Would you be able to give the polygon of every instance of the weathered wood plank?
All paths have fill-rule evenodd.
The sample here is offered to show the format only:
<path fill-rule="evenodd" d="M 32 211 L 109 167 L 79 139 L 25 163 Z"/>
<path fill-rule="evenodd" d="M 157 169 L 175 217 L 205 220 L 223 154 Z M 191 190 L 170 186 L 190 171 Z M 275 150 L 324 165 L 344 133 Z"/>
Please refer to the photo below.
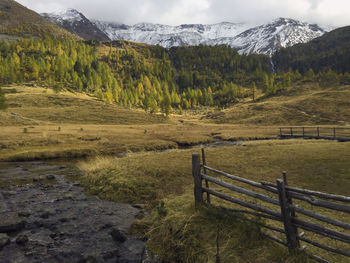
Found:
<path fill-rule="evenodd" d="M 275 199 L 265 195 L 248 190 L 247 189 L 232 185 L 227 183 L 223 181 L 209 176 L 204 174 L 202 174 L 202 178 L 208 181 L 216 184 L 236 192 L 244 194 L 254 198 L 276 205 L 280 205 L 278 200 Z"/>
<path fill-rule="evenodd" d="M 310 258 L 317 261 L 317 262 L 324 263 L 333 263 L 329 261 L 318 256 L 317 256 L 305 251 L 305 254 Z"/>
<path fill-rule="evenodd" d="M 281 240 L 276 237 L 274 237 L 266 233 L 262 233 L 264 236 L 272 240 L 285 246 L 288 247 L 288 244 Z"/>
<path fill-rule="evenodd" d="M 285 186 L 286 190 L 298 193 L 310 195 L 320 197 L 318 198 L 330 199 L 336 201 L 346 202 L 350 202 L 350 197 L 340 195 L 330 194 L 322 192 L 312 190 L 297 188 L 298 187 Z M 260 182 L 264 185 L 265 185 L 277 188 L 276 184 L 275 184 L 268 182 Z"/>
<path fill-rule="evenodd" d="M 350 235 L 345 233 L 340 232 L 323 226 L 315 223 L 309 222 L 296 218 L 292 218 L 292 223 L 298 227 L 302 228 L 302 229 L 316 233 L 327 237 L 333 239 L 341 241 L 350 244 Z"/>
<path fill-rule="evenodd" d="M 192 173 L 194 180 L 194 187 L 195 205 L 196 207 L 200 206 L 203 202 L 202 185 L 202 180 L 200 170 L 200 156 L 198 153 L 194 153 L 193 155 L 192 153 Z"/>
<path fill-rule="evenodd" d="M 207 190 L 210 194 L 230 202 L 235 203 L 248 208 L 271 215 L 276 217 L 281 218 L 281 214 L 279 212 L 263 206 L 259 206 L 259 205 L 244 201 L 241 200 L 237 198 L 232 197 L 214 190 L 203 187 L 203 192 L 207 192 Z"/>
<path fill-rule="evenodd" d="M 320 248 L 327 251 L 342 255 L 348 257 L 350 257 L 350 252 L 341 250 L 340 249 L 332 248 L 327 246 L 314 241 L 303 237 L 298 238 L 302 241 L 306 242 L 312 245 Z"/>
<path fill-rule="evenodd" d="M 297 229 L 292 223 L 291 211 L 289 207 L 288 200 L 284 186 L 284 182 L 282 180 L 278 179 L 277 180 L 277 187 L 279 194 L 279 201 L 281 209 L 281 213 L 283 220 L 285 232 L 287 240 L 288 247 L 291 252 L 296 250 L 299 246 L 298 238 Z"/>
<path fill-rule="evenodd" d="M 291 206 L 291 208 L 295 211 L 299 213 L 316 219 L 329 224 L 340 227 L 350 230 L 350 224 L 344 222 L 329 218 L 320 214 L 304 209 L 299 207 L 295 205 Z"/>
<path fill-rule="evenodd" d="M 206 167 L 205 169 L 206 164 L 206 160 L 205 151 L 203 147 L 202 146 L 201 152 L 202 150 L 202 159 L 204 174 L 207 174 Z M 211 202 L 210 199 L 210 195 L 211 194 L 207 193 L 207 201 L 210 205 Z M 207 180 L 205 180 L 205 184 L 207 188 L 209 188 L 209 184 Z"/>
<path fill-rule="evenodd" d="M 257 182 L 247 179 L 237 176 L 226 173 L 213 168 L 206 166 L 202 166 L 204 167 L 208 170 L 226 177 L 227 178 L 240 182 L 245 183 L 249 185 L 254 186 L 258 188 L 266 190 L 277 194 L 277 190 L 272 187 L 267 186 Z"/>

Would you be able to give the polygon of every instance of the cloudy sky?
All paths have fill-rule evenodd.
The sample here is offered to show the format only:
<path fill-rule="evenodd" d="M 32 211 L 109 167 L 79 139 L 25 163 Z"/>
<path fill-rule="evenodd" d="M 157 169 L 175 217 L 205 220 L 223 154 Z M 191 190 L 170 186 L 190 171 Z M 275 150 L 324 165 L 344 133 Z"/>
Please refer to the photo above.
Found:
<path fill-rule="evenodd" d="M 141 22 L 148 22 L 175 25 L 189 23 L 216 23 L 224 21 L 233 22 L 242 22 L 263 23 L 279 17 L 293 18 L 308 22 L 336 26 L 350 25 L 350 0 L 17 0 L 23 5 L 38 12 L 45 12 L 60 11 L 69 8 L 74 8 L 80 11 L 90 18 L 133 24 Z"/>

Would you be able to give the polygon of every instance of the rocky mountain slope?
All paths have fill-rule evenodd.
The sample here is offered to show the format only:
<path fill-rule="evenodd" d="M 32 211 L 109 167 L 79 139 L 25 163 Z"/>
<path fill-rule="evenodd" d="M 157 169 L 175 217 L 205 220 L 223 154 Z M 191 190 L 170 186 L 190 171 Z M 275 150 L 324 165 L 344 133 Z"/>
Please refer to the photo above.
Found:
<path fill-rule="evenodd" d="M 88 19 L 81 13 L 74 9 L 69 9 L 63 12 L 51 13 L 46 13 L 40 14 L 46 18 L 50 21 L 60 26 L 73 33 L 78 35 L 84 39 L 89 40 L 96 39 L 94 40 L 106 41 L 110 40 L 108 36 L 97 27 Z"/>
<path fill-rule="evenodd" d="M 140 23 L 132 26 L 119 23 L 109 22 L 94 20 L 88 20 L 84 15 L 73 9 L 70 9 L 64 12 L 49 14 L 42 14 L 48 19 L 63 27 L 69 31 L 77 34 L 85 39 L 109 40 L 126 40 L 162 46 L 166 48 L 177 46 L 212 45 L 226 45 L 238 50 L 240 54 L 248 54 L 255 53 L 271 55 L 282 47 L 289 47 L 301 43 L 306 43 L 326 33 L 330 28 L 286 18 L 279 18 L 269 23 L 257 26 L 247 23 L 234 23 L 224 22 L 216 24 L 207 25 L 201 24 L 186 24 L 175 26 L 147 23 Z"/>
<path fill-rule="evenodd" d="M 275 53 L 272 58 L 274 65 L 280 70 L 287 71 L 290 69 L 297 70 L 302 73 L 306 73 L 309 69 L 313 69 L 314 73 L 323 72 L 327 72 L 330 78 L 334 78 L 329 70 L 331 70 L 342 74 L 346 74 L 346 80 L 343 81 L 348 84 L 350 83 L 350 75 L 346 72 L 350 72 L 350 26 L 339 28 L 325 34 L 321 37 L 315 39 L 309 42 L 296 45 L 288 48 L 282 49 Z"/>
<path fill-rule="evenodd" d="M 240 54 L 245 54 L 258 53 L 271 55 L 282 47 L 288 47 L 296 44 L 309 42 L 311 40 L 324 34 L 328 30 L 314 24 L 310 24 L 291 19 L 279 18 L 270 23 L 254 27 L 248 24 L 240 23 L 230 23 L 226 22 L 210 25 L 204 25 L 198 24 L 190 25 L 170 26 L 157 24 L 143 23 L 130 26 L 122 24 L 94 21 L 95 24 L 113 40 L 127 40 L 155 45 L 160 45 L 167 48 L 175 46 L 192 46 L 201 44 L 214 46 L 217 45 L 227 45 L 233 48 L 238 49 Z"/>
<path fill-rule="evenodd" d="M 212 40 L 207 44 L 215 45 L 222 44 L 230 46 L 239 50 L 241 54 L 261 53 L 271 55 L 282 47 L 289 47 L 301 43 L 306 43 L 315 38 L 322 36 L 327 31 L 316 24 L 310 24 L 291 19 L 279 18 L 270 23 L 249 29 L 234 37 L 223 38 Z"/>

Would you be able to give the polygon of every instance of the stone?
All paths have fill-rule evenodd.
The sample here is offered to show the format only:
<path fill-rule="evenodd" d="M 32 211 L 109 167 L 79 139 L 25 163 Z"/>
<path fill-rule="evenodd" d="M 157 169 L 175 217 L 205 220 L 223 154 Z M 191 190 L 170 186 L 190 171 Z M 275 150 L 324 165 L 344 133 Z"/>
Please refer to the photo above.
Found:
<path fill-rule="evenodd" d="M 29 217 L 31 214 L 28 212 L 18 212 L 18 216 L 21 217 Z"/>
<path fill-rule="evenodd" d="M 50 213 L 46 211 L 46 212 L 43 213 L 39 216 L 44 219 L 45 219 L 49 218 L 50 214 Z"/>
<path fill-rule="evenodd" d="M 145 205 L 143 204 L 133 204 L 132 206 L 139 209 L 144 209 L 145 207 Z"/>
<path fill-rule="evenodd" d="M 124 232 L 119 229 L 115 228 L 114 227 L 110 233 L 114 240 L 118 242 L 125 242 L 127 238 Z"/>
<path fill-rule="evenodd" d="M 55 178 L 55 176 L 53 175 L 48 175 L 47 174 L 46 179 L 50 180 L 54 180 Z"/>
<path fill-rule="evenodd" d="M 5 215 L 0 215 L 0 233 L 4 233 L 15 232 L 22 230 L 25 226 L 26 222 L 23 219 L 19 218 L 17 213 L 9 213 Z"/>
<path fill-rule="evenodd" d="M 27 235 L 19 235 L 16 239 L 16 243 L 19 245 L 25 245 L 29 240 Z"/>
<path fill-rule="evenodd" d="M 6 234 L 0 233 L 0 250 L 8 244 L 10 243 L 10 239 L 9 238 Z"/>

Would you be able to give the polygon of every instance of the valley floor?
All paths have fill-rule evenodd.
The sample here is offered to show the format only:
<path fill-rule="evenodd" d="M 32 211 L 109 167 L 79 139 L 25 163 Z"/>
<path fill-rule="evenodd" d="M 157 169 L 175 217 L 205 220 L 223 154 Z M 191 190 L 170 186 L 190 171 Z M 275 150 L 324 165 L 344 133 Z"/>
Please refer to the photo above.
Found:
<path fill-rule="evenodd" d="M 74 158 L 81 175 L 75 178 L 83 185 L 87 193 L 109 200 L 145 206 L 150 216 L 136 220 L 130 232 L 146 237 L 148 248 L 167 262 L 214 262 L 219 248 L 221 262 L 309 262 L 303 255 L 289 256 L 287 250 L 267 240 L 260 235 L 260 229 L 254 224 L 239 222 L 233 214 L 225 216 L 214 207 L 197 210 L 193 207 L 193 185 L 191 173 L 191 153 L 200 151 L 200 146 L 222 141 L 241 142 L 238 144 L 224 144 L 206 149 L 208 165 L 224 171 L 257 181 L 274 181 L 281 176 L 281 171 L 287 171 L 290 183 L 294 186 L 350 196 L 350 142 L 340 142 L 319 140 L 278 140 L 279 125 L 346 125 L 350 120 L 349 111 L 348 88 L 342 86 L 332 92 L 326 88 L 302 86 L 302 96 L 289 91 L 279 97 L 261 98 L 257 102 L 244 101 L 226 110 L 204 109 L 189 111 L 182 115 L 172 115 L 168 118 L 155 114 L 148 114 L 138 109 L 128 109 L 103 103 L 88 95 L 63 92 L 58 94 L 40 87 L 13 86 L 4 88 L 9 106 L 6 112 L 0 112 L 0 161 L 22 161 L 50 159 L 62 159 L 72 163 Z M 10 184 L 1 173 L 0 187 L 16 191 L 31 181 L 13 179 Z M 348 262 L 344 258 L 331 255 L 333 262 Z M 350 221 L 348 215 L 333 215 L 346 222 Z M 213 205 L 222 205 L 216 199 Z M 329 211 L 319 211 L 329 216 Z M 322 251 L 314 250 L 326 256 Z"/>

